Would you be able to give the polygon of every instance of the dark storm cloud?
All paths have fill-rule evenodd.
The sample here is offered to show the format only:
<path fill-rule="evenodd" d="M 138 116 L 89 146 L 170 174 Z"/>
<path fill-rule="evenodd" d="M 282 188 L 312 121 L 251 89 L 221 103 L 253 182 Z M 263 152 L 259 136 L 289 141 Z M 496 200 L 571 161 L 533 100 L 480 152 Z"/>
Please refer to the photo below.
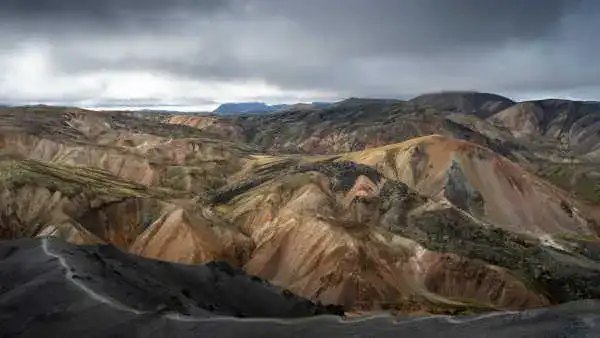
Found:
<path fill-rule="evenodd" d="M 293 21 L 304 25 L 314 34 L 322 34 L 326 40 L 329 33 L 331 40 L 357 50 L 372 48 L 374 53 L 385 51 L 420 52 L 440 51 L 449 48 L 480 47 L 494 45 L 510 40 L 518 40 L 525 41 L 543 38 L 555 32 L 562 17 L 582 1 L 576 0 L 500 0 L 392 0 L 364 1 L 360 0 L 330 1 L 309 0 L 305 1 L 264 1 L 260 2 L 261 10 L 288 17 Z"/>
<path fill-rule="evenodd" d="M 86 14 L 90 18 L 100 15 L 109 16 L 118 16 L 125 12 L 136 14 L 143 13 L 159 13 L 174 8 L 179 8 L 184 10 L 195 9 L 206 9 L 211 10 L 226 4 L 227 0 L 172 0 L 168 1 L 160 0 L 3 0 L 0 5 L 0 9 L 4 12 L 21 17 L 40 17 L 50 15 L 70 13 L 77 12 Z"/>
<path fill-rule="evenodd" d="M 0 5 L 0 17 L 6 20 L 14 20 L 28 24 L 49 24 L 48 28 L 70 27 L 73 22 L 79 25 L 101 25 L 109 29 L 122 27 L 130 24 L 147 26 L 171 19 L 173 14 L 184 14 L 192 11 L 196 14 L 210 15 L 219 10 L 225 8 L 229 5 L 229 0 L 104 0 L 1 0 Z"/>
<path fill-rule="evenodd" d="M 50 60 L 56 71 L 64 75 L 105 70 L 119 72 L 135 70 L 167 75 L 171 77 L 207 81 L 262 80 L 288 90 L 320 90 L 346 95 L 371 96 L 394 96 L 446 89 L 467 89 L 508 92 L 555 90 L 560 91 L 584 87 L 600 87 L 600 67 L 593 57 L 600 49 L 595 41 L 600 24 L 595 18 L 600 14 L 600 2 L 593 0 L 241 0 L 110 0 L 106 1 L 46 0 L 0 0 L 0 29 L 7 34 L 0 35 L 0 46 L 7 46 L 26 37 L 42 37 L 47 44 Z"/>

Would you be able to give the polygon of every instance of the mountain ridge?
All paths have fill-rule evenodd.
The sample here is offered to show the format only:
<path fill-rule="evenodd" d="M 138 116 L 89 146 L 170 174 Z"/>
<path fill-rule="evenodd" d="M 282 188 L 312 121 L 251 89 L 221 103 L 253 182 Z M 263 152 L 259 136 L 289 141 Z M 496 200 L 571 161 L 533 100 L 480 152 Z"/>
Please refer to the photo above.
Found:
<path fill-rule="evenodd" d="M 205 115 L 167 115 L 155 112 L 92 111 L 65 107 L 13 107 L 0 110 L 0 237 L 5 240 L 55 237 L 78 245 L 112 245 L 122 252 L 164 262 L 199 265 L 219 261 L 267 281 L 313 303 L 336 304 L 349 313 L 388 311 L 397 314 L 469 314 L 491 311 L 518 311 L 599 298 L 600 266 L 600 200 L 594 200 L 593 182 L 600 181 L 600 166 L 594 163 L 595 105 L 566 102 L 516 103 L 502 110 L 502 97 L 454 92 L 407 101 L 355 98 L 322 107 L 294 107 L 267 114 Z M 465 111 L 461 95 L 466 95 L 467 104 L 482 110 Z M 561 148 L 561 143 L 569 142 L 571 148 Z"/>

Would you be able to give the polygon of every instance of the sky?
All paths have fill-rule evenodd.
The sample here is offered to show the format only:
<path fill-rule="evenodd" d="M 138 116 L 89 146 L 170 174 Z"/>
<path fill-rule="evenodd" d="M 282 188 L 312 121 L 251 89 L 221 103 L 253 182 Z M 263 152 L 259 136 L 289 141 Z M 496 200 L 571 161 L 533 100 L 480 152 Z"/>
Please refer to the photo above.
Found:
<path fill-rule="evenodd" d="M 336 100 L 353 97 L 409 98 L 423 93 L 447 90 L 473 90 L 501 94 L 517 100 L 553 97 L 575 99 L 600 100 L 600 47 L 597 36 L 600 31 L 600 0 L 240 0 L 0 0 L 0 104 L 48 104 L 106 108 L 126 107 L 183 110 L 211 110 L 223 102 L 262 101 L 270 104 Z"/>

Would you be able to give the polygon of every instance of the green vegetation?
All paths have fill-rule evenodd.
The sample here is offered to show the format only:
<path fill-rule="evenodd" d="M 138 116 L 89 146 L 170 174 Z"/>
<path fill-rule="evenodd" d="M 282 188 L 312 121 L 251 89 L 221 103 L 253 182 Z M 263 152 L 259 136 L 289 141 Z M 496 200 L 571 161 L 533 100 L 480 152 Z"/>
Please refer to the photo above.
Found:
<path fill-rule="evenodd" d="M 144 229 L 146 229 L 156 221 L 160 216 L 159 210 L 155 210 L 144 213 L 142 216 L 141 222 Z"/>
<path fill-rule="evenodd" d="M 555 234 L 556 238 L 571 242 L 600 242 L 600 238 L 591 235 L 587 235 L 570 233 L 564 233 L 560 234 L 556 235 Z"/>
<path fill-rule="evenodd" d="M 434 302 L 421 296 L 411 296 L 394 303 L 378 304 L 385 310 L 389 310 L 407 313 L 418 311 L 425 311 L 428 313 L 436 315 L 449 315 L 453 316 L 466 315 L 471 315 L 498 310 L 498 309 L 488 304 L 483 303 L 477 300 L 460 298 L 450 299 L 450 303 Z"/>
<path fill-rule="evenodd" d="M 587 168 L 579 164 L 557 163 L 544 163 L 534 170 L 535 174 L 563 189 L 572 192 L 573 197 L 595 204 L 600 204 L 600 175 L 593 175 L 592 168 Z"/>
<path fill-rule="evenodd" d="M 497 309 L 491 305 L 482 302 L 474 299 L 460 298 L 453 298 L 449 300 L 460 303 L 461 304 L 439 304 L 437 308 L 433 309 L 439 314 L 454 315 L 454 316 L 461 315 L 473 315 L 482 313 L 486 313 Z"/>
<path fill-rule="evenodd" d="M 11 190 L 17 189 L 23 186 L 30 185 L 42 187 L 46 188 L 52 192 L 59 191 L 64 195 L 68 197 L 73 197 L 82 193 L 84 188 L 82 184 L 70 180 L 66 180 L 63 178 L 53 174 L 45 175 L 45 174 L 22 165 L 20 163 L 11 161 L 3 161 L 0 165 L 0 181 L 2 185 Z"/>
<path fill-rule="evenodd" d="M 538 240 L 506 231 L 500 228 L 481 226 L 453 209 L 431 211 L 400 222 L 390 227 L 393 231 L 405 237 L 412 238 L 430 250 L 455 253 L 468 258 L 481 260 L 485 262 L 505 268 L 517 276 L 533 290 L 546 294 L 553 301 L 559 303 L 581 299 L 600 298 L 600 271 L 581 265 L 572 264 L 569 260 L 571 256 L 542 245 Z"/>
<path fill-rule="evenodd" d="M 17 158 L 6 154 L 0 157 L 0 184 L 12 190 L 25 186 L 34 186 L 46 188 L 52 192 L 59 191 L 67 197 L 71 198 L 83 193 L 88 193 L 98 196 L 107 196 L 113 198 L 160 196 L 169 193 L 163 189 L 155 189 L 151 191 L 147 187 L 123 180 L 101 169 L 64 165 L 53 165 L 31 160 Z"/>

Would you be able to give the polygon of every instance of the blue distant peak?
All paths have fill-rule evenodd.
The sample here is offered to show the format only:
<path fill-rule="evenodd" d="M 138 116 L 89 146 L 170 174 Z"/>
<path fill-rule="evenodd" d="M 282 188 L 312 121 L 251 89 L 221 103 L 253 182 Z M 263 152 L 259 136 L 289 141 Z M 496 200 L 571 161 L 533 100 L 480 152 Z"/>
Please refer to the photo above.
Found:
<path fill-rule="evenodd" d="M 268 105 L 263 102 L 240 102 L 236 103 L 226 103 L 222 104 L 212 112 L 220 114 L 259 113 L 271 112 L 293 107 L 296 105 L 284 104 Z M 326 102 L 313 102 L 312 105 L 316 107 L 324 107 L 330 104 Z"/>
<path fill-rule="evenodd" d="M 214 112 L 217 113 L 240 113 L 257 112 L 261 112 L 272 111 L 271 107 L 262 102 L 241 102 L 239 103 L 225 103 L 220 105 Z"/>

